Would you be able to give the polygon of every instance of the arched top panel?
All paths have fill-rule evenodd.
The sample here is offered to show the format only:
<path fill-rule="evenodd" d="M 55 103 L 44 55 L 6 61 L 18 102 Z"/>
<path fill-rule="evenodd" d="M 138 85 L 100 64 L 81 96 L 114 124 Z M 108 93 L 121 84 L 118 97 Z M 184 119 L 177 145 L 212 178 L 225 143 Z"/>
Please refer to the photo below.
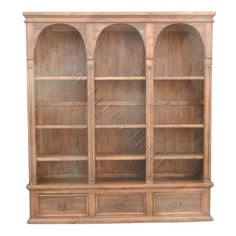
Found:
<path fill-rule="evenodd" d="M 84 76 L 87 74 L 86 63 L 86 52 L 85 45 L 80 33 L 73 27 L 66 24 L 54 24 L 49 26 L 48 26 L 40 33 L 36 42 L 35 50 L 34 54 L 35 62 L 35 75 L 38 76 Z"/>
<path fill-rule="evenodd" d="M 95 76 L 145 76 L 145 48 L 144 43 L 141 36 L 137 30 L 133 27 L 127 24 L 114 24 L 105 28 L 100 34 L 97 40 L 95 48 Z"/>
<path fill-rule="evenodd" d="M 177 23 L 179 24 L 173 24 L 166 27 L 161 31 L 157 39 L 154 50 L 154 75 L 157 76 L 204 76 L 204 65 L 205 57 L 204 46 L 201 37 L 199 33 L 194 27 L 187 24 Z"/>

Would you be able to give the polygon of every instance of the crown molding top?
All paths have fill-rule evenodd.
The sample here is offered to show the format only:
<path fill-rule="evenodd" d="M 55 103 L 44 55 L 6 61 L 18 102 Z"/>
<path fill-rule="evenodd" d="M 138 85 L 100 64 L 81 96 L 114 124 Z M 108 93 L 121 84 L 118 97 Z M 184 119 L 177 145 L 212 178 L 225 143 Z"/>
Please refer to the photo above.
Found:
<path fill-rule="evenodd" d="M 151 21 L 155 22 L 166 21 L 180 21 L 184 20 L 206 22 L 212 22 L 215 12 L 25 12 L 22 14 L 26 17 L 26 22 L 52 22 L 57 21 L 61 19 L 63 20 L 67 19 L 68 21 L 75 22 L 106 22 L 128 20 L 125 18 L 129 18 L 129 21 L 146 22 L 146 21 L 150 22 Z"/>

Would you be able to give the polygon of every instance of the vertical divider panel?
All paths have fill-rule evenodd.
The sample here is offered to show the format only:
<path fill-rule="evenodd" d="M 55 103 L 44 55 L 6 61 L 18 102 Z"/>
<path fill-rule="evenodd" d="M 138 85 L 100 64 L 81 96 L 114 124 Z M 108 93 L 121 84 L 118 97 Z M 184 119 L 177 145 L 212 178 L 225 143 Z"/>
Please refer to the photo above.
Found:
<path fill-rule="evenodd" d="M 153 183 L 153 24 L 151 23 L 147 23 L 146 26 L 146 183 Z"/>
<path fill-rule="evenodd" d="M 94 82 L 94 60 L 90 58 L 87 60 L 88 70 L 88 80 L 87 84 L 88 108 L 88 158 L 89 178 L 89 183 L 94 185 L 95 181 L 95 106 L 94 101 L 95 97 L 94 95 L 95 91 Z"/>
<path fill-rule="evenodd" d="M 210 147 L 211 131 L 211 127 L 210 123 L 211 117 L 211 60 L 207 59 L 205 61 L 205 71 L 204 90 L 204 168 L 203 173 L 204 181 L 210 181 L 210 158 L 211 152 Z"/>
<path fill-rule="evenodd" d="M 89 205 L 88 203 L 89 207 L 89 216 L 91 217 L 95 217 L 96 213 L 96 197 L 95 193 L 89 193 Z"/>
<path fill-rule="evenodd" d="M 28 39 L 27 46 L 27 73 L 28 79 L 27 77 L 28 103 L 28 121 L 29 125 L 28 126 L 29 131 L 28 135 L 29 149 L 29 169 L 30 183 L 32 184 L 36 184 L 37 182 L 37 172 L 36 151 L 36 133 L 35 112 L 35 91 L 34 70 L 34 43 L 30 43 L 34 41 L 33 38 L 34 37 L 33 32 L 33 24 L 29 23 L 28 22 L 26 26 L 27 34 L 27 41 Z"/>
<path fill-rule="evenodd" d="M 205 182 L 208 182 L 212 180 L 210 180 L 211 172 L 210 174 L 211 158 L 211 106 L 211 81 L 212 59 L 212 23 L 208 23 L 207 22 L 205 31 L 206 29 L 205 36 L 206 34 L 205 47 L 205 68 L 204 89 L 204 152 L 203 177 Z"/>
<path fill-rule="evenodd" d="M 94 39 L 94 26 L 91 22 L 91 24 L 87 24 L 87 58 L 87 91 L 88 119 L 88 183 L 91 184 L 95 184 L 95 161 L 96 163 L 95 156 L 95 92 L 94 71 L 94 57 L 92 51 Z"/>
<path fill-rule="evenodd" d="M 147 192 L 146 195 L 146 215 L 151 216 L 153 215 L 153 207 L 154 201 L 153 197 L 154 193 L 152 192 Z"/>

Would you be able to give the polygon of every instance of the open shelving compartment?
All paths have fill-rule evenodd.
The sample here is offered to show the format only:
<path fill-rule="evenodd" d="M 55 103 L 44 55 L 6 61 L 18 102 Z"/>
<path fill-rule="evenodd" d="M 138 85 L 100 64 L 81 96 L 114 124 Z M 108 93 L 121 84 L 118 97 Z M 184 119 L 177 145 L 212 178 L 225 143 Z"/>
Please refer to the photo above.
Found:
<path fill-rule="evenodd" d="M 202 180 L 203 168 L 204 107 L 204 75 L 205 61 L 204 48 L 199 34 L 193 27 L 183 24 L 173 24 L 163 29 L 157 39 L 154 51 L 154 87 L 153 111 L 154 129 L 154 157 L 153 168 L 154 182 L 165 181 L 176 181 L 183 180 L 187 181 Z"/>
<path fill-rule="evenodd" d="M 154 184 L 160 181 L 171 180 L 201 180 L 203 172 L 204 98 L 204 48 L 199 34 L 193 27 L 183 24 L 174 24 L 163 29 L 157 39 L 154 49 L 153 100 L 153 105 L 150 111 L 153 115 L 153 139 L 149 139 L 153 147 L 153 162 L 146 162 L 147 151 L 146 142 L 146 117 L 148 110 L 146 106 L 146 56 L 144 42 L 139 32 L 131 26 L 126 24 L 114 24 L 104 28 L 98 37 L 95 47 L 94 64 L 94 104 L 89 104 L 95 107 L 95 173 L 95 183 L 146 183 L 146 164 L 152 164 Z M 36 143 L 37 176 L 39 183 L 88 183 L 89 170 L 88 159 L 88 123 L 87 58 L 84 42 L 79 32 L 71 26 L 60 24 L 56 24 L 45 28 L 38 38 L 35 51 L 35 87 Z"/>
<path fill-rule="evenodd" d="M 79 32 L 74 28 L 70 26 L 62 24 L 56 24 L 45 28 L 41 33 L 38 38 L 35 50 L 35 95 L 36 145 L 37 177 L 38 183 L 46 184 L 65 183 L 88 183 L 88 140 L 87 117 L 87 62 L 85 47 L 83 40 Z"/>
<path fill-rule="evenodd" d="M 114 183 L 118 182 L 127 183 L 135 182 L 140 183 L 145 183 L 145 148 L 146 131 L 145 115 L 146 117 L 145 104 L 146 99 L 145 90 L 146 86 L 145 75 L 145 49 L 143 41 L 138 31 L 129 25 L 123 24 L 114 24 L 104 29 L 99 36 L 97 42 L 95 50 L 95 130 L 96 179 L 96 183 Z"/>

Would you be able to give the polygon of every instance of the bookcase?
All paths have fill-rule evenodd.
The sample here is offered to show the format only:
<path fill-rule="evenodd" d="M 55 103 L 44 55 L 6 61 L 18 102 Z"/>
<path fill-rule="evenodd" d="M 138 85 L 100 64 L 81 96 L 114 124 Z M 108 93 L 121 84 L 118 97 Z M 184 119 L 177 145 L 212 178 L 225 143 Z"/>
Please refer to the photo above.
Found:
<path fill-rule="evenodd" d="M 29 138 L 29 183 L 27 187 L 30 193 L 30 216 L 29 223 L 97 223 L 187 221 L 205 221 L 212 220 L 210 213 L 211 164 L 211 85 L 213 12 L 93 13 L 62 13 L 24 12 L 27 35 L 28 108 Z"/>

